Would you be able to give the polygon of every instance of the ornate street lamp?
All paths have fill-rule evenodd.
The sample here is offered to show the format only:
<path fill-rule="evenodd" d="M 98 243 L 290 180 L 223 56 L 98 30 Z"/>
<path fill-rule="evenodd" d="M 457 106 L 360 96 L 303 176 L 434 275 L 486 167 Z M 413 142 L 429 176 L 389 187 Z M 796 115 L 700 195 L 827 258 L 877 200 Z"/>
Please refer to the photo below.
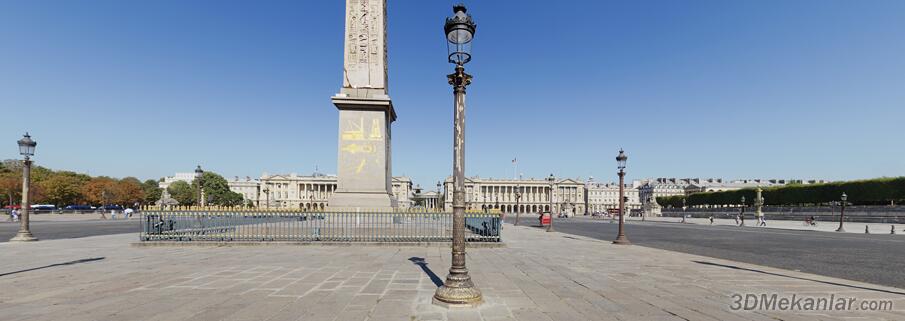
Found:
<path fill-rule="evenodd" d="M 477 306 L 483 301 L 481 291 L 475 287 L 468 273 L 466 265 L 465 232 L 465 160 L 464 153 L 465 131 L 465 97 L 466 87 L 470 84 L 472 76 L 464 72 L 464 65 L 471 60 L 470 50 L 476 26 L 464 5 L 460 4 L 453 7 L 454 15 L 446 19 L 444 28 L 449 52 L 448 61 L 455 64 L 455 73 L 448 75 L 448 82 L 453 86 L 454 98 L 454 149 L 453 172 L 453 231 L 451 268 L 444 284 L 437 289 L 433 298 L 435 304 L 451 306 Z"/>
<path fill-rule="evenodd" d="M 740 226 L 745 226 L 745 222 L 744 224 L 745 219 L 744 214 L 745 216 L 746 199 L 743 195 L 740 200 L 741 204 L 741 212 L 740 216 L 741 222 Z"/>
<path fill-rule="evenodd" d="M 553 223 L 554 217 L 553 219 L 554 207 L 554 190 L 555 178 L 553 174 L 551 173 L 547 180 L 549 182 L 550 188 L 549 187 L 550 193 L 549 202 L 550 206 L 549 210 L 550 222 L 547 227 L 547 232 L 554 232 Z"/>
<path fill-rule="evenodd" d="M 519 184 L 517 184 L 515 194 L 515 209 L 516 215 L 515 226 L 518 226 L 520 214 L 519 201 L 522 196 L 522 189 Z"/>
<path fill-rule="evenodd" d="M 846 192 L 841 195 L 841 210 L 840 215 L 839 226 L 837 230 L 835 231 L 840 232 L 845 232 L 844 227 L 843 229 L 844 215 L 845 208 L 847 201 L 848 196 L 847 198 Z"/>
<path fill-rule="evenodd" d="M 29 219 L 30 205 L 29 198 L 30 176 L 31 166 L 32 162 L 30 158 L 34 155 L 34 151 L 37 143 L 31 139 L 30 135 L 26 133 L 23 138 L 18 141 L 20 155 L 24 156 L 23 178 L 22 193 L 22 198 L 20 206 L 20 228 L 17 233 L 10 241 L 13 242 L 20 242 L 37 241 L 38 239 L 34 237 L 30 231 L 29 224 Z"/>
<path fill-rule="evenodd" d="M 616 158 L 617 162 L 619 181 L 619 221 L 618 234 L 616 240 L 613 241 L 614 244 L 629 245 L 631 244 L 625 235 L 624 230 L 624 217 L 625 207 L 624 184 L 624 180 L 627 157 L 621 148 Z"/>

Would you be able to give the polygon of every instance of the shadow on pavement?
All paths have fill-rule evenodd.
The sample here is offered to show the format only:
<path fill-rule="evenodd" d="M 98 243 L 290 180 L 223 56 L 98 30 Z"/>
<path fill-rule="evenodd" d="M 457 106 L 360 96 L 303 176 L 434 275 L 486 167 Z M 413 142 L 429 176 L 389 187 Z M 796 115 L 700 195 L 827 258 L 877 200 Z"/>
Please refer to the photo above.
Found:
<path fill-rule="evenodd" d="M 429 264 L 424 261 L 424 258 L 416 257 L 412 257 L 407 260 L 414 262 L 413 263 L 419 266 L 430 278 L 434 284 L 438 287 L 442 286 L 443 282 L 431 269 L 426 266 Z"/>
<path fill-rule="evenodd" d="M 33 268 L 27 269 L 11 272 L 4 273 L 0 273 L 0 277 L 20 273 L 54 267 L 59 266 L 72 265 L 82 263 L 86 263 L 105 259 L 105 257 L 96 257 L 94 258 L 89 258 L 60 263 L 53 264 L 40 267 Z"/>
<path fill-rule="evenodd" d="M 700 264 L 720 267 L 746 271 L 776 276 L 809 281 L 831 285 L 874 291 L 901 295 L 905 295 L 905 293 L 880 289 L 865 287 L 851 285 L 828 281 L 824 281 L 807 278 L 793 276 L 753 269 L 740 267 L 738 266 L 721 264 L 717 263 L 701 261 L 691 261 Z"/>

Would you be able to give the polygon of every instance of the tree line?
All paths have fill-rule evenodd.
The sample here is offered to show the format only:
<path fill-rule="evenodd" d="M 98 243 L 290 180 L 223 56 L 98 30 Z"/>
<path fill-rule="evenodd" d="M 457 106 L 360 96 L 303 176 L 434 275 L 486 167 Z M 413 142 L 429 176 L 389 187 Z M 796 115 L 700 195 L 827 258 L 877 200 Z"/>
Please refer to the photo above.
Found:
<path fill-rule="evenodd" d="M 865 180 L 834 182 L 821 184 L 792 184 L 783 186 L 764 188 L 762 194 L 765 205 L 781 205 L 802 206 L 821 205 L 840 200 L 841 195 L 845 192 L 848 197 L 847 203 L 858 205 L 885 205 L 905 202 L 905 177 L 896 177 L 894 178 L 881 178 Z M 743 196 L 745 197 L 745 203 L 749 206 L 753 205 L 757 189 L 751 188 L 737 190 L 716 192 L 706 192 L 657 198 L 657 202 L 663 206 L 682 207 L 684 198 L 686 206 L 712 206 L 739 205 Z"/>
<path fill-rule="evenodd" d="M 40 166 L 33 166 L 31 170 L 30 204 L 51 204 L 61 207 L 69 205 L 98 205 L 117 204 L 125 206 L 130 206 L 136 203 L 143 204 L 150 204 L 159 200 L 161 196 L 161 190 L 158 186 L 158 181 L 150 179 L 143 182 L 134 177 L 127 177 L 120 179 L 104 176 L 93 177 L 85 174 L 62 170 L 57 171 Z M 0 205 L 6 206 L 20 203 L 23 179 L 22 174 L 24 163 L 20 160 L 5 160 L 0 165 Z"/>

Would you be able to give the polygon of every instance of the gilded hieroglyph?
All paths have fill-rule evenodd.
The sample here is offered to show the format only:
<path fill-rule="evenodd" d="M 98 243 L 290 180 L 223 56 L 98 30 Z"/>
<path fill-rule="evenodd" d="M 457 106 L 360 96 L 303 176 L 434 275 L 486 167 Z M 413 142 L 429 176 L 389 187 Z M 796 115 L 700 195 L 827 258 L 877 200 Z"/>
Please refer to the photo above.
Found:
<path fill-rule="evenodd" d="M 346 173 L 350 173 L 359 174 L 368 167 L 372 167 L 382 170 L 384 166 L 383 151 L 385 144 L 383 130 L 383 120 L 372 112 L 370 115 L 366 114 L 361 114 L 357 118 L 345 119 L 340 136 L 340 150 L 345 159 L 352 160 L 343 165 Z"/>
<path fill-rule="evenodd" d="M 386 0 L 347 0 L 346 28 L 345 32 L 344 77 L 343 87 L 350 88 L 387 89 L 386 22 Z"/>

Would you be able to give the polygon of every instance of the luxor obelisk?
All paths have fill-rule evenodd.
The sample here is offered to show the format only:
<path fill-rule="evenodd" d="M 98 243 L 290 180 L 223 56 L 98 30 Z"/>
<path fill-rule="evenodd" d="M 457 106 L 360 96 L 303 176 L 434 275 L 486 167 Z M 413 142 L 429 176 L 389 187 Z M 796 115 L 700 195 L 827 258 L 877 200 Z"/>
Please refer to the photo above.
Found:
<path fill-rule="evenodd" d="M 329 200 L 329 208 L 334 209 L 369 208 L 387 209 L 396 207 L 397 203 L 392 194 L 391 149 L 391 124 L 397 118 L 387 90 L 386 0 L 346 0 L 346 18 L 345 25 L 343 86 L 338 94 L 332 97 L 332 101 L 339 111 L 338 164 L 338 187 Z"/>

